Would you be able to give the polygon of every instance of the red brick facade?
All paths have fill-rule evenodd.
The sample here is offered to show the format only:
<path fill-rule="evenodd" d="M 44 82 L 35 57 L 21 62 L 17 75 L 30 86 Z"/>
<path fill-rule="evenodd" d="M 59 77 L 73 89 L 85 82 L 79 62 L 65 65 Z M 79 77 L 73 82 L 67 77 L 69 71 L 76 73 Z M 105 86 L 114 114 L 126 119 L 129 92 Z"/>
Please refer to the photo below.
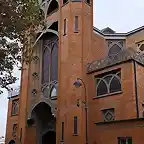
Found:
<path fill-rule="evenodd" d="M 11 101 L 9 102 L 9 106 L 7 126 L 6 143 L 12 139 L 11 135 L 12 131 L 12 123 L 16 120 L 18 125 L 16 142 L 24 144 L 34 144 L 38 143 L 37 136 L 38 132 L 36 129 L 37 122 L 31 126 L 28 126 L 28 121 L 26 121 L 32 117 L 32 113 L 37 110 L 38 105 L 41 103 L 45 103 L 55 110 L 56 116 L 56 143 L 73 144 L 86 144 L 86 128 L 85 109 L 82 103 L 77 108 L 77 98 L 84 102 L 85 102 L 85 94 L 86 94 L 88 107 L 88 144 L 103 144 L 107 143 L 112 144 L 123 144 L 119 138 L 126 137 L 131 138 L 127 144 L 142 144 L 144 140 L 143 136 L 144 130 L 143 126 L 144 122 L 143 116 L 144 104 L 143 93 L 144 81 L 144 73 L 143 75 L 144 68 L 143 59 L 137 60 L 137 52 L 144 41 L 144 27 L 139 28 L 130 32 L 121 34 L 117 33 L 112 33 L 108 34 L 93 27 L 93 10 L 92 3 L 88 4 L 83 1 L 71 1 L 63 5 L 59 2 L 59 10 L 49 15 L 47 19 L 48 21 L 53 20 L 58 22 L 59 41 L 58 52 L 58 93 L 56 101 L 43 97 L 41 89 L 42 69 L 42 39 L 39 40 L 33 54 L 38 56 L 38 62 L 27 65 L 23 64 L 23 67 L 21 79 L 21 86 L 19 104 L 19 113 L 18 117 L 10 117 Z M 121 90 L 113 93 L 110 92 L 105 95 L 97 96 L 97 90 L 96 77 L 107 72 L 111 72 L 120 68 L 120 80 Z M 118 47 L 122 47 L 123 54 L 121 51 L 117 53 L 118 56 L 113 57 L 107 56 L 110 50 L 110 46 L 114 43 L 118 43 Z M 108 109 L 114 109 L 114 116 L 113 120 L 107 121 L 104 120 L 103 110 L 107 110 Z M 77 78 L 82 78 L 86 87 L 86 93 L 84 92 L 84 86 L 77 88 L 73 85 Z M 74 32 L 74 26 L 75 16 L 78 16 L 78 31 Z M 77 134 L 74 134 L 74 117 L 77 117 Z M 33 72 L 38 72 L 38 79 L 33 80 Z M 64 33 L 64 19 L 66 19 L 66 24 L 65 35 Z M 35 96 L 33 94 L 32 89 L 37 89 Z M 62 131 L 62 122 L 64 122 L 64 134 Z M 122 142 L 126 142 L 125 138 Z M 131 48 L 135 50 L 130 51 Z"/>

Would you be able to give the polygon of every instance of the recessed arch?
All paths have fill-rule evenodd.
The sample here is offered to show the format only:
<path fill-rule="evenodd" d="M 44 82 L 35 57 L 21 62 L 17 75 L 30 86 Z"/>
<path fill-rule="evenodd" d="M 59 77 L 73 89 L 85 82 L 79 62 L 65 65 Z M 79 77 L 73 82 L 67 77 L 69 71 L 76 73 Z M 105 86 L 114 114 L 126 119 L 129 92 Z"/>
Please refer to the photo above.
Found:
<path fill-rule="evenodd" d="M 55 0 L 50 0 L 49 5 L 47 11 L 47 15 L 48 15 L 57 10 L 58 10 L 59 5 L 57 1 Z"/>

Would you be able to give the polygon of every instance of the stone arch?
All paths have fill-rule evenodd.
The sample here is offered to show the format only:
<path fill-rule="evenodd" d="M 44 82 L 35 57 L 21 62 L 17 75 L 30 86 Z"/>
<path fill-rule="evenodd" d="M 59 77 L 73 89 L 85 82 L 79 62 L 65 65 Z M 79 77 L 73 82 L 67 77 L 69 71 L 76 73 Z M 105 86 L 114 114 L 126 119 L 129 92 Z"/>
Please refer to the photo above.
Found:
<path fill-rule="evenodd" d="M 40 101 L 34 105 L 31 111 L 31 119 L 28 119 L 27 122 L 28 126 L 32 126 L 34 123 L 36 127 L 36 131 L 37 139 L 38 143 L 42 144 L 46 144 L 52 141 L 52 144 L 55 144 L 56 135 L 55 130 L 56 132 L 56 119 L 52 114 L 51 107 L 46 101 L 42 100 Z M 49 132 L 52 131 L 53 133 L 53 135 L 47 139 L 45 136 L 43 141 L 43 135 L 48 132 Z"/>
<path fill-rule="evenodd" d="M 28 117 L 28 121 L 32 121 L 33 123 L 32 118 L 33 120 L 33 114 L 36 107 L 37 107 L 42 103 L 46 104 L 47 105 L 51 108 L 51 112 L 54 117 L 56 113 L 55 106 L 55 104 L 53 103 L 48 99 L 42 96 L 41 96 L 39 101 L 34 105 L 32 106 L 30 111 L 29 112 Z"/>

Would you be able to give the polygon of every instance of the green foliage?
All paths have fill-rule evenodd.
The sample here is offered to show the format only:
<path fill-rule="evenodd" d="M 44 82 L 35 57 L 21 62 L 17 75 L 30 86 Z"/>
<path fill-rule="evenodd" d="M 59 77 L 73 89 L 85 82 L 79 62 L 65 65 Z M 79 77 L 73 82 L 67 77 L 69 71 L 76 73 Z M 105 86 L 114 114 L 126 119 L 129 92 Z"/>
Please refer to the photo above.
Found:
<path fill-rule="evenodd" d="M 38 3 L 37 0 L 0 0 L 0 86 L 1 88 L 5 88 L 9 90 L 9 85 L 14 83 L 17 79 L 12 73 L 15 65 L 19 67 L 19 65 L 22 61 L 22 59 L 24 60 L 29 57 L 28 52 L 28 44 L 28 39 L 29 37 L 34 40 L 36 35 L 35 34 L 35 30 L 38 26 L 43 24 L 43 16 Z"/>

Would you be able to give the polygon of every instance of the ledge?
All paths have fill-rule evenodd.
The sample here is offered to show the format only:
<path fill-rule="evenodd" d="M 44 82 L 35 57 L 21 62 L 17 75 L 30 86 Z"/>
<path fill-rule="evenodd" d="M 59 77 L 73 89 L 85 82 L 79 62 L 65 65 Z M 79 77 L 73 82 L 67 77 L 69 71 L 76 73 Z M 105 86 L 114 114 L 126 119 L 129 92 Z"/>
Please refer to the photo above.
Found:
<path fill-rule="evenodd" d="M 78 136 L 78 134 L 73 134 L 73 136 Z"/>
<path fill-rule="evenodd" d="M 94 124 L 99 125 L 112 124 L 118 123 L 129 122 L 140 121 L 144 121 L 144 118 L 136 118 L 134 119 L 130 119 L 118 120 L 107 122 L 97 122 Z"/>
<path fill-rule="evenodd" d="M 93 97 L 93 99 L 97 99 L 106 97 L 116 95 L 122 94 L 123 92 L 122 91 L 118 91 L 118 92 L 111 93 L 99 96 Z"/>

